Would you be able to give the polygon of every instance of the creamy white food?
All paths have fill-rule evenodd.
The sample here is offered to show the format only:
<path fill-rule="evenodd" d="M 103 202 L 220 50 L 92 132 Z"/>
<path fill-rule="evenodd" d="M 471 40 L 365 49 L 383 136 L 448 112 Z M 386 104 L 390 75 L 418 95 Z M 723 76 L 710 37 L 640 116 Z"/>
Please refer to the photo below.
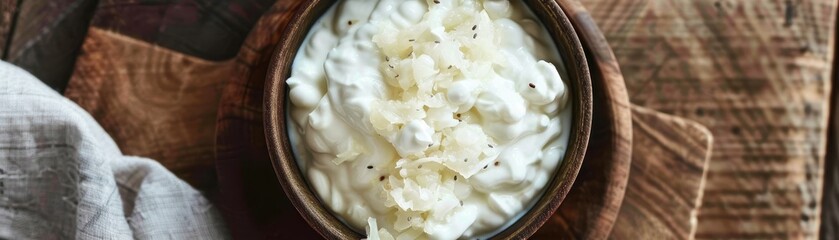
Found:
<path fill-rule="evenodd" d="M 416 238 L 447 239 L 480 237 L 498 232 L 522 214 L 540 195 L 565 153 L 571 116 L 560 57 L 546 29 L 520 0 L 343 0 L 332 7 L 314 24 L 297 54 L 288 80 L 291 124 L 289 133 L 299 165 L 310 186 L 330 209 L 345 222 L 373 238 Z"/>

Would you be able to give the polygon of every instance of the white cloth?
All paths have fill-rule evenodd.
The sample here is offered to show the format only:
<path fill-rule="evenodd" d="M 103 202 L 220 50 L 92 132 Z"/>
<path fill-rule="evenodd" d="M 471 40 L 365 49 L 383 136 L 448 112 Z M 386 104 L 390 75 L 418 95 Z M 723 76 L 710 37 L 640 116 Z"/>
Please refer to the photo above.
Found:
<path fill-rule="evenodd" d="M 115 143 L 87 112 L 45 85 L 28 73 L 8 63 L 0 62 L 0 238 L 7 239 L 223 239 L 230 237 L 218 211 L 199 193 L 155 161 L 138 157 L 123 156 Z"/>

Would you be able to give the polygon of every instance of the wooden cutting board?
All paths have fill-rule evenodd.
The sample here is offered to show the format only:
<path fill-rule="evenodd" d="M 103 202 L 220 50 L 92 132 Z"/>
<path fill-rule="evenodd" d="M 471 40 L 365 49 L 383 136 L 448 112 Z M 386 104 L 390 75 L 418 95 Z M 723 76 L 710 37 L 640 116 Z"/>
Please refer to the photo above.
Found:
<path fill-rule="evenodd" d="M 233 66 L 228 62 L 212 62 L 192 57 L 146 43 L 117 33 L 91 27 L 76 62 L 74 73 L 64 94 L 91 114 L 117 143 L 124 154 L 147 157 L 157 160 L 180 177 L 201 190 L 213 188 L 215 184 L 214 164 L 213 160 L 215 137 L 214 131 L 222 82 L 232 74 Z"/>
<path fill-rule="evenodd" d="M 631 102 L 659 111 L 694 120 L 708 127 L 715 138 L 702 205 L 698 217 L 697 238 L 708 239 L 733 238 L 737 239 L 798 238 L 818 238 L 824 166 L 825 144 L 829 107 L 828 96 L 832 88 L 830 72 L 834 59 L 837 0 L 810 0 L 804 1 L 782 0 L 754 1 L 719 0 L 582 0 L 612 47 L 623 72 Z"/>
<path fill-rule="evenodd" d="M 623 204 L 610 237 L 612 239 L 693 239 L 697 226 L 697 216 L 702 197 L 713 138 L 707 128 L 693 121 L 633 105 L 632 109 L 633 127 L 633 157 L 630 176 Z"/>

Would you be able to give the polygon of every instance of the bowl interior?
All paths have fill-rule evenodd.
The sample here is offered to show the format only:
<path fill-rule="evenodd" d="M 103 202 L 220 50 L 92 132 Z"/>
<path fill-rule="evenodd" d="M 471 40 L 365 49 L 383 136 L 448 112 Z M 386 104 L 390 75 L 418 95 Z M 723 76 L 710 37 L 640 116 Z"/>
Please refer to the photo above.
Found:
<path fill-rule="evenodd" d="M 289 76 L 293 60 L 309 29 L 329 7 L 334 4 L 336 0 L 313 0 L 301 7 L 295 14 L 285 33 L 286 37 L 279 42 L 273 55 L 266 79 L 264 121 L 269 150 L 276 175 L 287 195 L 295 207 L 309 224 L 324 237 L 332 239 L 358 239 L 364 237 L 363 233 L 356 232 L 333 215 L 328 208 L 321 203 L 313 190 L 309 188 L 295 160 L 289 140 L 285 111 L 288 87 L 285 82 Z M 550 182 L 545 186 L 543 195 L 539 198 L 533 207 L 511 226 L 492 238 L 504 239 L 529 237 L 553 214 L 569 191 L 580 168 L 588 142 L 592 112 L 592 91 L 589 71 L 583 50 L 576 34 L 567 17 L 554 0 L 525 0 L 526 3 L 547 28 L 563 59 L 568 75 L 567 82 L 570 95 L 569 105 L 572 109 L 571 133 L 564 159 L 557 168 Z"/>

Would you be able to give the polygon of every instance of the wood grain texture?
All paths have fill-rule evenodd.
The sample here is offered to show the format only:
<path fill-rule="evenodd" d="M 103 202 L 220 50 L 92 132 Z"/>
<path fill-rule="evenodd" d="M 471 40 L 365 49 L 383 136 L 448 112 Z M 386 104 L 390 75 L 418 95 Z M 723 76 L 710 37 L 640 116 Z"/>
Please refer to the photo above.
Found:
<path fill-rule="evenodd" d="M 217 117 L 216 156 L 216 165 L 219 182 L 220 208 L 234 238 L 241 239 L 317 239 L 319 236 L 302 218 L 285 195 L 274 173 L 265 140 L 263 120 L 263 91 L 267 69 L 276 44 L 284 35 L 282 31 L 288 23 L 293 13 L 305 1 L 278 1 L 262 17 L 248 36 L 234 62 L 234 71 L 231 78 L 223 83 L 222 98 Z"/>
<path fill-rule="evenodd" d="M 108 31 L 92 28 L 89 32 L 75 67 L 75 71 L 64 94 L 90 113 L 110 135 L 125 155 L 135 155 L 155 159 L 177 175 L 200 189 L 210 189 L 215 183 L 214 146 L 216 117 L 222 82 L 232 74 L 232 65 L 225 62 L 210 62 L 183 55 Z"/>
<path fill-rule="evenodd" d="M 703 201 L 698 220 L 697 239 L 734 238 L 816 238 L 818 232 L 829 93 L 831 88 L 830 77 L 837 5 L 835 0 L 789 1 L 716 1 L 708 0 L 688 1 L 666 0 L 584 0 L 586 5 L 611 44 L 623 71 L 632 103 L 695 120 L 709 128 L 715 138 Z"/>
<path fill-rule="evenodd" d="M 633 128 L 633 160 L 625 198 L 610 238 L 615 239 L 693 239 L 696 228 L 698 210 L 700 206 L 713 139 L 707 128 L 695 122 L 682 118 L 660 113 L 650 109 L 632 106 Z"/>
<path fill-rule="evenodd" d="M 246 37 L 258 19 L 277 0 L 98 0 L 96 14 L 90 21 L 92 26 L 112 31 L 199 58 L 215 61 L 223 61 L 235 57 Z"/>
<path fill-rule="evenodd" d="M 611 231 L 624 197 L 624 192 L 629 174 L 632 150 L 632 121 L 627 94 L 623 79 L 612 51 L 585 8 L 575 0 L 561 0 L 558 1 L 571 20 L 585 50 L 589 64 L 594 92 L 594 111 L 591 136 L 583 165 L 571 191 L 551 220 L 547 223 L 533 236 L 537 239 L 605 239 Z"/>
<path fill-rule="evenodd" d="M 59 92 L 63 92 L 72 74 L 74 65 L 87 32 L 90 20 L 96 7 L 96 0 L 19 0 L 20 4 L 19 10 L 5 60 L 17 65 L 31 73 L 52 88 Z"/>

